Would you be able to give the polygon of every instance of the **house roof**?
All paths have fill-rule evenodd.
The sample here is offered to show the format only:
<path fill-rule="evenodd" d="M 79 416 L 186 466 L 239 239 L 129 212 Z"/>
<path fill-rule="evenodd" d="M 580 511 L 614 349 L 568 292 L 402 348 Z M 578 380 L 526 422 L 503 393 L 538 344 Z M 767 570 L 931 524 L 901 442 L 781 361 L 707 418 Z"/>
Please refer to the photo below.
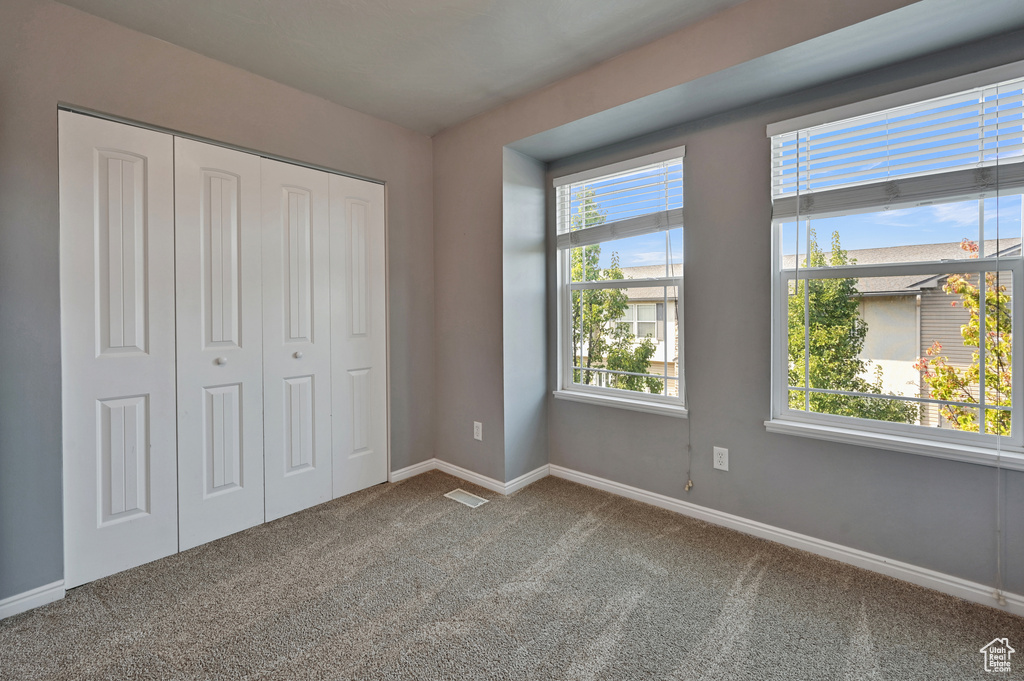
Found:
<path fill-rule="evenodd" d="M 856 249 L 847 251 L 848 259 L 859 264 L 878 264 L 908 262 L 945 262 L 970 259 L 968 253 L 961 248 L 961 241 L 946 243 L 909 245 L 868 249 Z M 918 275 L 875 277 L 858 280 L 857 289 L 863 295 L 909 295 L 940 286 L 945 275 L 924 276 Z M 1000 256 L 1018 255 L 1021 248 L 1021 238 L 1010 238 L 997 241 L 993 239 L 984 241 L 985 253 L 994 254 L 998 245 Z M 626 279 L 658 278 L 666 276 L 666 269 L 664 265 L 621 267 Z M 630 301 L 649 300 L 657 301 L 665 298 L 662 287 L 639 287 L 625 289 Z M 783 258 L 783 267 L 790 268 L 794 266 L 795 257 L 790 255 Z M 683 276 L 682 264 L 673 264 L 672 275 Z M 670 300 L 675 300 L 675 296 L 670 296 Z"/>
<path fill-rule="evenodd" d="M 944 262 L 970 259 L 969 254 L 961 248 L 961 241 L 947 243 L 913 245 L 868 249 L 847 250 L 848 259 L 859 264 L 879 264 L 905 262 Z M 905 295 L 918 293 L 923 289 L 936 288 L 945 275 L 923 277 L 919 275 L 908 276 L 876 277 L 858 280 L 857 289 L 862 295 Z M 994 254 L 998 245 L 1001 256 L 1017 254 L 1020 250 L 1021 238 L 986 240 L 984 245 L 985 253 Z M 783 258 L 783 267 L 790 268 L 794 266 L 795 258 L 792 254 Z"/>
<path fill-rule="evenodd" d="M 669 276 L 683 276 L 682 264 L 678 263 L 671 266 L 671 274 L 667 274 L 665 265 L 638 266 L 632 267 L 621 267 L 625 279 L 638 279 L 655 278 Z M 630 301 L 647 300 L 664 300 L 665 292 L 663 287 L 639 287 L 625 289 Z M 675 301 L 676 295 L 670 295 L 668 300 Z"/>

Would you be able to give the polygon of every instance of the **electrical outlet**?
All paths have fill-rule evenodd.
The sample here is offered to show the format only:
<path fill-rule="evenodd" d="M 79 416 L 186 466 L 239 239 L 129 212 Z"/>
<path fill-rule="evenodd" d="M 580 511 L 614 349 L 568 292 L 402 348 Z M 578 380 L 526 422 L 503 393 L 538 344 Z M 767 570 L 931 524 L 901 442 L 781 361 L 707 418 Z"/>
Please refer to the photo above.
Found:
<path fill-rule="evenodd" d="M 482 423 L 474 421 L 473 424 L 473 436 L 475 440 L 482 441 Z"/>
<path fill-rule="evenodd" d="M 728 457 L 728 449 L 715 446 L 713 449 L 713 468 L 727 471 L 729 470 Z"/>

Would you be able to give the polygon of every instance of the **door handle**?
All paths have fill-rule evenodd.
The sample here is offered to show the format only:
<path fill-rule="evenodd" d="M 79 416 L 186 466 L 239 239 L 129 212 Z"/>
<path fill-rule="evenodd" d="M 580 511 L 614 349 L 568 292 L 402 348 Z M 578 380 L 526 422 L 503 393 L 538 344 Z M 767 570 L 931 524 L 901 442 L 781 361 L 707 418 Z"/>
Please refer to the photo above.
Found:
<path fill-rule="evenodd" d="M 301 351 L 297 351 L 293 353 L 293 357 L 297 359 L 301 359 L 303 357 L 303 353 Z"/>
<path fill-rule="evenodd" d="M 225 357 L 217 357 L 214 361 L 216 365 L 221 366 L 225 365 L 227 362 L 227 358 Z"/>

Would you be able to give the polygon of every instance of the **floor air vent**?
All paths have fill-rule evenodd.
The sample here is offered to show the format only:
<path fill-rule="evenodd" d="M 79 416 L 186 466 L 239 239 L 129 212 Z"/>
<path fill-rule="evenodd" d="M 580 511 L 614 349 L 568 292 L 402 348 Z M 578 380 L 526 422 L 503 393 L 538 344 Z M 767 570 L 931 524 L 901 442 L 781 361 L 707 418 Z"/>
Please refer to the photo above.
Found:
<path fill-rule="evenodd" d="M 487 502 L 488 500 L 467 492 L 461 489 L 456 489 L 444 495 L 446 497 L 459 502 L 472 508 L 478 507 Z"/>

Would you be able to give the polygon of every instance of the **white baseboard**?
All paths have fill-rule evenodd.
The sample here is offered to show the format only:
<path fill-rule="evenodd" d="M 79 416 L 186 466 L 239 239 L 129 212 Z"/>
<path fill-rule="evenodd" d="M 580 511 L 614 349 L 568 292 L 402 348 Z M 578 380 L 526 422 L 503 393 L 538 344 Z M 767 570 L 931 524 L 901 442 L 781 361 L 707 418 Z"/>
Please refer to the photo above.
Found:
<path fill-rule="evenodd" d="M 509 482 L 505 483 L 505 490 L 504 494 L 510 494 L 523 488 L 549 475 L 549 465 L 544 465 L 519 477 Z"/>
<path fill-rule="evenodd" d="M 436 459 L 428 459 L 428 460 L 394 471 L 389 472 L 388 481 L 393 483 L 401 481 L 432 470 L 436 470 Z"/>
<path fill-rule="evenodd" d="M 61 580 L 0 600 L 0 620 L 64 598 L 65 594 L 64 581 Z"/>
<path fill-rule="evenodd" d="M 508 495 L 548 475 L 548 466 L 544 465 L 509 482 L 503 482 L 474 472 L 456 465 L 434 458 L 390 473 L 388 482 L 398 482 L 432 470 L 439 470 L 484 488 L 504 495 Z"/>
<path fill-rule="evenodd" d="M 436 464 L 436 469 L 477 485 L 486 489 L 502 494 L 508 494 L 505 490 L 505 483 L 444 461 L 435 458 Z"/>
<path fill-rule="evenodd" d="M 1005 606 L 998 604 L 993 588 L 985 585 L 812 537 L 644 490 L 551 464 L 549 468 L 550 475 L 646 503 L 714 524 L 722 526 L 892 577 L 984 605 L 998 608 L 1019 616 L 1024 616 L 1024 596 L 1004 592 Z"/>

